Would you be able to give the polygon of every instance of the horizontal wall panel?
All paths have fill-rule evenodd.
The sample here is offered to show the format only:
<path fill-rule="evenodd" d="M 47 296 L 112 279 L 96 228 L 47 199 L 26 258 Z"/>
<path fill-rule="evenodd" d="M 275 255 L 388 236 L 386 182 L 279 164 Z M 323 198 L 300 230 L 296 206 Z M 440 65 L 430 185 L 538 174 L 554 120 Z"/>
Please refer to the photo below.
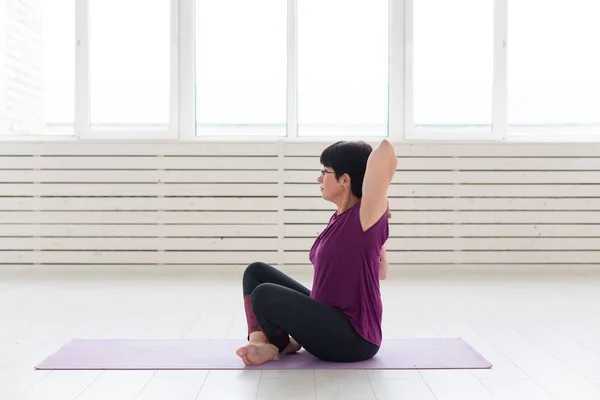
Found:
<path fill-rule="evenodd" d="M 67 212 L 56 211 L 12 212 L 0 211 L 0 223 L 11 223 L 18 224 L 33 223 L 46 224 L 50 223 L 73 224 L 93 224 L 105 223 L 109 224 L 148 223 L 168 223 L 206 224 L 236 223 L 243 224 L 277 224 L 279 220 L 277 212 L 198 212 L 194 211 L 186 212 L 147 212 L 143 211 L 135 212 L 81 212 L 77 211 Z"/>
<path fill-rule="evenodd" d="M 108 211 L 129 210 L 133 211 L 162 210 L 185 210 L 208 211 L 230 210 L 251 211 L 278 211 L 279 203 L 278 198 L 246 198 L 242 197 L 234 198 L 229 197 L 225 198 L 209 197 L 196 198 L 184 197 L 157 197 L 141 198 L 93 197 L 89 198 L 77 197 L 66 198 L 54 197 L 50 198 L 34 197 L 0 197 L 0 210 L 6 211 L 11 210 L 21 211 L 28 210 L 104 210 Z"/>
<path fill-rule="evenodd" d="M 24 171 L 18 170 L 0 170 L 0 183 L 18 182 L 63 183 L 91 183 L 95 182 L 102 183 L 160 183 L 177 182 L 202 183 L 242 183 L 246 182 L 261 183 L 278 183 L 278 171 L 272 171 L 164 171 L 142 170 L 107 170 L 103 171 L 97 170 L 28 170 Z"/>
<path fill-rule="evenodd" d="M 475 185 L 441 184 L 437 185 L 431 184 L 391 184 L 388 193 L 388 197 L 436 197 L 440 198 L 447 197 L 600 197 L 600 184 L 580 185 L 571 184 L 561 185 L 534 185 L 530 184 L 516 185 L 485 184 Z M 320 197 L 321 193 L 317 182 L 308 184 L 284 184 L 284 193 L 285 197 Z"/>
<path fill-rule="evenodd" d="M 430 250 L 434 251 L 445 250 L 459 250 L 464 251 L 485 250 L 594 250 L 598 248 L 599 238 L 401 238 L 391 237 L 386 243 L 386 248 L 397 250 Z M 288 238 L 284 240 L 284 250 L 309 250 L 314 242 L 314 238 Z"/>
<path fill-rule="evenodd" d="M 245 157 L 182 157 L 160 156 L 131 156 L 109 157 L 87 157 L 73 156 L 69 157 L 53 156 L 26 156 L 4 157 L 0 156 L 0 169 L 7 169 L 11 170 L 18 169 L 65 170 L 178 170 L 277 170 L 279 166 L 278 157 L 255 157 L 251 156 Z"/>
<path fill-rule="evenodd" d="M 390 197 L 389 201 L 392 212 L 402 210 L 566 210 L 600 210 L 600 198 L 398 198 Z M 321 198 L 288 197 L 284 199 L 284 210 L 322 210 L 334 212 L 338 209 L 334 204 Z"/>
<path fill-rule="evenodd" d="M 506 158 L 472 157 L 467 158 L 451 157 L 438 157 L 398 158 L 397 174 L 407 171 L 428 171 L 435 170 L 439 171 L 458 170 L 467 171 L 471 170 L 486 171 L 532 171 L 561 170 L 595 171 L 600 170 L 600 156 L 583 158 L 560 158 L 556 157 L 538 158 Z M 312 157 L 285 157 L 284 162 L 284 170 L 308 170 L 312 172 L 318 172 L 321 168 L 319 156 Z"/>
<path fill-rule="evenodd" d="M 544 274 L 550 272 L 560 272 L 571 271 L 576 273 L 581 272 L 587 273 L 597 270 L 597 266 L 593 263 L 542 263 L 526 263 L 522 264 L 516 263 L 463 263 L 459 264 L 453 263 L 421 263 L 417 264 L 403 263 L 391 263 L 388 272 L 388 279 L 392 279 L 402 276 L 397 274 L 406 272 L 415 273 L 436 273 L 471 272 L 486 273 L 491 271 L 493 273 L 505 273 L 518 272 L 522 270 Z M 291 274 L 300 273 L 313 273 L 314 269 L 313 265 L 309 263 L 299 263 L 280 266 L 276 265 L 276 267 Z M 233 266 L 243 270 L 244 266 Z"/>
<path fill-rule="evenodd" d="M 299 197 L 297 196 L 306 197 L 316 197 L 321 198 L 321 193 L 319 185 L 317 182 L 310 184 L 283 184 L 283 193 L 284 197 L 288 197 L 292 196 Z"/>
<path fill-rule="evenodd" d="M 322 223 L 308 224 L 284 224 L 284 237 L 304 237 L 315 238 L 325 227 L 327 223 Z"/>
<path fill-rule="evenodd" d="M 305 142 L 283 143 L 283 153 L 285 158 L 306 157 L 315 157 L 318 159 L 321 153 L 330 145 L 338 141 L 336 140 L 322 139 L 324 140 L 316 140 L 313 142 Z M 370 140 L 365 141 L 373 147 L 377 146 L 379 140 L 374 141 Z"/>
<path fill-rule="evenodd" d="M 213 183 L 244 183 L 248 182 L 255 183 L 278 183 L 279 179 L 279 175 L 278 171 L 256 171 L 248 170 L 226 171 L 175 171 L 169 170 L 167 171 L 161 171 L 158 175 L 161 181 L 165 183 L 178 183 L 183 182 L 202 183 L 206 182 Z"/>
<path fill-rule="evenodd" d="M 271 139 L 246 141 L 233 138 L 230 142 L 223 138 L 218 141 L 178 142 L 119 142 L 102 141 L 70 142 L 57 141 L 39 142 L 8 142 L 0 148 L 0 155 L 61 155 L 92 156 L 138 155 L 170 155 L 205 156 L 226 155 L 237 156 L 241 155 L 264 156 L 277 155 L 279 144 Z M 419 143 L 393 142 L 398 157 L 500 157 L 597 157 L 600 152 L 600 143 L 474 143 L 462 142 L 458 143 L 436 142 Z M 283 142 L 283 156 L 301 156 L 318 157 L 324 149 L 337 140 L 313 141 L 315 142 Z M 380 140 L 368 140 L 369 144 L 374 147 Z"/>
<path fill-rule="evenodd" d="M 269 263 L 278 263 L 279 256 L 277 252 L 219 251 L 206 252 L 198 251 L 174 251 L 170 252 L 148 251 L 131 252 L 125 251 L 96 251 L 92 252 L 81 251 L 0 251 L 0 264 L 36 263 L 41 264 L 123 264 L 131 265 L 140 264 L 191 264 L 200 266 L 205 265 L 232 264 L 248 264 L 259 260 Z"/>
<path fill-rule="evenodd" d="M 522 157 L 597 157 L 600 152 L 600 143 L 545 143 L 541 142 L 525 143 L 483 143 L 461 142 L 453 143 L 428 141 L 424 143 L 393 142 L 397 157 L 473 157 L 505 157 L 509 158 Z M 292 157 L 298 156 L 319 157 L 323 150 L 335 142 L 335 139 L 321 142 L 301 143 L 284 143 L 284 155 Z M 374 149 L 380 141 L 367 141 Z"/>
<path fill-rule="evenodd" d="M 457 264 L 464 263 L 490 264 L 507 263 L 523 264 L 532 263 L 547 263 L 551 264 L 556 263 L 562 264 L 579 263 L 600 263 L 600 251 L 468 251 L 392 251 L 388 250 L 387 253 L 389 263 L 396 264 L 442 264 L 453 263 Z M 284 253 L 284 263 L 289 264 L 305 264 L 309 262 L 308 255 L 308 251 L 298 252 L 288 251 Z"/>
<path fill-rule="evenodd" d="M 300 142 L 226 139 L 217 140 L 146 142 L 8 142 L 0 148 L 0 264 L 144 265 L 185 264 L 196 266 L 244 266 L 254 261 L 302 266 L 309 264 L 308 251 L 337 207 L 322 198 L 319 188 L 320 153 L 335 140 Z M 559 265 L 600 263 L 600 155 L 600 143 L 395 142 L 399 165 L 388 194 L 392 215 L 387 246 L 389 263 L 401 266 L 464 265 Z M 368 142 L 375 147 L 379 139 Z"/>
<path fill-rule="evenodd" d="M 395 211 L 390 222 L 407 223 L 435 224 L 444 223 L 495 223 L 499 224 L 516 223 L 600 223 L 600 212 L 593 212 L 581 211 L 577 212 L 561 211 L 535 211 L 497 211 L 493 212 L 481 211 Z M 327 223 L 333 213 L 326 211 L 285 211 L 284 216 L 285 223 Z"/>
<path fill-rule="evenodd" d="M 559 237 L 563 238 L 576 237 L 587 237 L 600 238 L 600 224 L 571 224 L 533 225 L 511 224 L 504 225 L 494 224 L 483 225 L 479 224 L 418 224 L 400 224 L 390 225 L 390 237 L 487 237 L 495 238 L 512 237 Z M 323 230 L 326 224 L 299 224 L 295 225 L 285 225 L 284 232 L 284 237 L 301 237 L 313 239 Z M 393 216 L 392 221 L 396 220 Z"/>
<path fill-rule="evenodd" d="M 124 142 L 118 141 L 114 142 L 102 141 L 94 142 L 90 141 L 80 142 L 5 142 L 0 148 L 0 155 L 10 155 L 27 156 L 31 155 L 62 156 L 68 155 L 81 156 L 116 156 L 120 155 L 135 156 L 146 155 L 150 156 L 161 155 L 200 156 L 239 156 L 243 155 L 254 156 L 277 156 L 279 144 L 271 141 L 246 141 L 234 140 L 229 143 L 225 142 L 215 143 L 198 141 L 189 143 L 179 142 L 161 142 L 157 143 L 140 141 L 134 142 Z"/>
<path fill-rule="evenodd" d="M 457 251 L 439 252 L 409 252 L 393 251 L 388 254 L 388 258 L 391 263 L 441 263 L 445 262 L 466 263 L 544 263 L 596 263 L 600 262 L 600 251 L 478 251 L 465 251 L 461 252 Z"/>
<path fill-rule="evenodd" d="M 190 224 L 182 225 L 112 224 L 89 225 L 37 224 L 0 224 L 0 236 L 16 238 L 25 237 L 131 237 L 142 237 L 146 238 L 159 237 L 229 237 L 262 237 L 277 238 L 279 233 L 279 227 L 275 225 L 258 225 L 233 223 L 228 225 L 223 224 L 201 225 L 194 225 Z"/>
<path fill-rule="evenodd" d="M 81 196 L 85 197 L 92 196 L 180 196 L 261 196 L 278 196 L 279 189 L 277 184 L 223 183 L 216 184 L 3 184 L 0 196 Z"/>
<path fill-rule="evenodd" d="M 496 184 L 523 184 L 527 183 L 540 184 L 562 184 L 587 183 L 600 184 L 600 171 L 455 171 L 407 171 L 394 174 L 392 182 L 398 184 Z M 320 175 L 319 170 L 314 171 L 285 171 L 284 176 L 284 183 L 309 183 L 316 182 Z"/>
<path fill-rule="evenodd" d="M 229 238 L 225 239 L 215 238 L 4 238 L 0 238 L 0 250 L 103 250 L 107 251 L 120 250 L 175 250 L 214 251 L 218 250 L 227 251 L 256 251 L 260 250 L 273 251 L 278 251 L 278 238 Z"/>

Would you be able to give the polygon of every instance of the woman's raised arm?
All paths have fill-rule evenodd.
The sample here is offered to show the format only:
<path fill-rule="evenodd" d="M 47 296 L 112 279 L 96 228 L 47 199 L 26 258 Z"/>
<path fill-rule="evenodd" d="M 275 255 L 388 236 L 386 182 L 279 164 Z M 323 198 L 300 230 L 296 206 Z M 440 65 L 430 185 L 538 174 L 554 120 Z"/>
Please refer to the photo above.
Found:
<path fill-rule="evenodd" d="M 385 138 L 371 153 L 368 159 L 362 190 L 362 200 L 360 212 L 360 218 L 363 231 L 367 230 L 379 220 L 388 207 L 387 196 L 388 189 L 396 169 L 398 161 L 392 144 Z"/>

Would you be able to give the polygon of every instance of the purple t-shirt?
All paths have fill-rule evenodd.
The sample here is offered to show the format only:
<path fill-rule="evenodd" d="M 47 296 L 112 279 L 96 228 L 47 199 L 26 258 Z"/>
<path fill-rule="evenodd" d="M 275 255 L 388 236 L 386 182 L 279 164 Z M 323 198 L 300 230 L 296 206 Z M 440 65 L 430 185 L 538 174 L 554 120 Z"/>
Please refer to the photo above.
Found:
<path fill-rule="evenodd" d="M 382 258 L 382 248 L 389 235 L 389 225 L 386 213 L 371 227 L 364 233 L 360 221 L 360 210 L 361 198 L 355 205 L 341 214 L 334 213 L 325 229 L 317 237 L 309 253 L 309 258 L 314 267 L 314 275 L 311 298 L 344 312 L 355 329 L 364 339 L 377 345 L 381 345 L 382 337 L 381 325 L 382 321 L 382 303 L 380 294 L 379 275 Z"/>

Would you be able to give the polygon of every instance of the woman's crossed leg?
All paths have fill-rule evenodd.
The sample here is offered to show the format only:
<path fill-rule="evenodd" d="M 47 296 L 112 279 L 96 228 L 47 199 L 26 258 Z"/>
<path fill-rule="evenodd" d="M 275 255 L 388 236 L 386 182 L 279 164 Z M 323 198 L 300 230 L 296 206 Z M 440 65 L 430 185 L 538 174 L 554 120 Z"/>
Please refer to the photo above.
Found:
<path fill-rule="evenodd" d="M 366 360 L 374 356 L 378 350 L 378 346 L 363 339 L 355 330 L 343 312 L 310 298 L 309 290 L 280 271 L 264 263 L 252 263 L 244 273 L 243 285 L 249 336 L 249 343 L 238 350 L 237 353 L 246 365 L 259 364 L 273 359 L 280 353 L 287 353 L 296 351 L 302 346 L 311 354 L 323 360 L 337 362 L 350 362 Z"/>

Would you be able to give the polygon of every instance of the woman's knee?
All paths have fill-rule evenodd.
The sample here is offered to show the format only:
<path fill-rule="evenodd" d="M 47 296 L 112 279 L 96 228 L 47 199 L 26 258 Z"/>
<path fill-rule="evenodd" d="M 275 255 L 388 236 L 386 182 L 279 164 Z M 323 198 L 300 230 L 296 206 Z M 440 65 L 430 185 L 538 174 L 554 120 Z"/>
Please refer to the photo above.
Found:
<path fill-rule="evenodd" d="M 261 283 L 254 289 L 251 295 L 251 302 L 253 309 L 263 309 L 268 306 L 274 302 L 277 302 L 277 293 L 279 288 L 278 285 L 270 283 Z"/>
<path fill-rule="evenodd" d="M 255 276 L 259 274 L 263 271 L 269 266 L 263 262 L 258 261 L 252 263 L 248 265 L 244 271 L 244 279 L 251 276 Z"/>
<path fill-rule="evenodd" d="M 265 269 L 266 264 L 262 262 L 253 262 L 247 266 L 244 272 L 242 281 L 244 294 L 251 294 L 254 289 L 259 283 L 262 280 L 257 277 L 264 275 L 262 274 Z"/>

